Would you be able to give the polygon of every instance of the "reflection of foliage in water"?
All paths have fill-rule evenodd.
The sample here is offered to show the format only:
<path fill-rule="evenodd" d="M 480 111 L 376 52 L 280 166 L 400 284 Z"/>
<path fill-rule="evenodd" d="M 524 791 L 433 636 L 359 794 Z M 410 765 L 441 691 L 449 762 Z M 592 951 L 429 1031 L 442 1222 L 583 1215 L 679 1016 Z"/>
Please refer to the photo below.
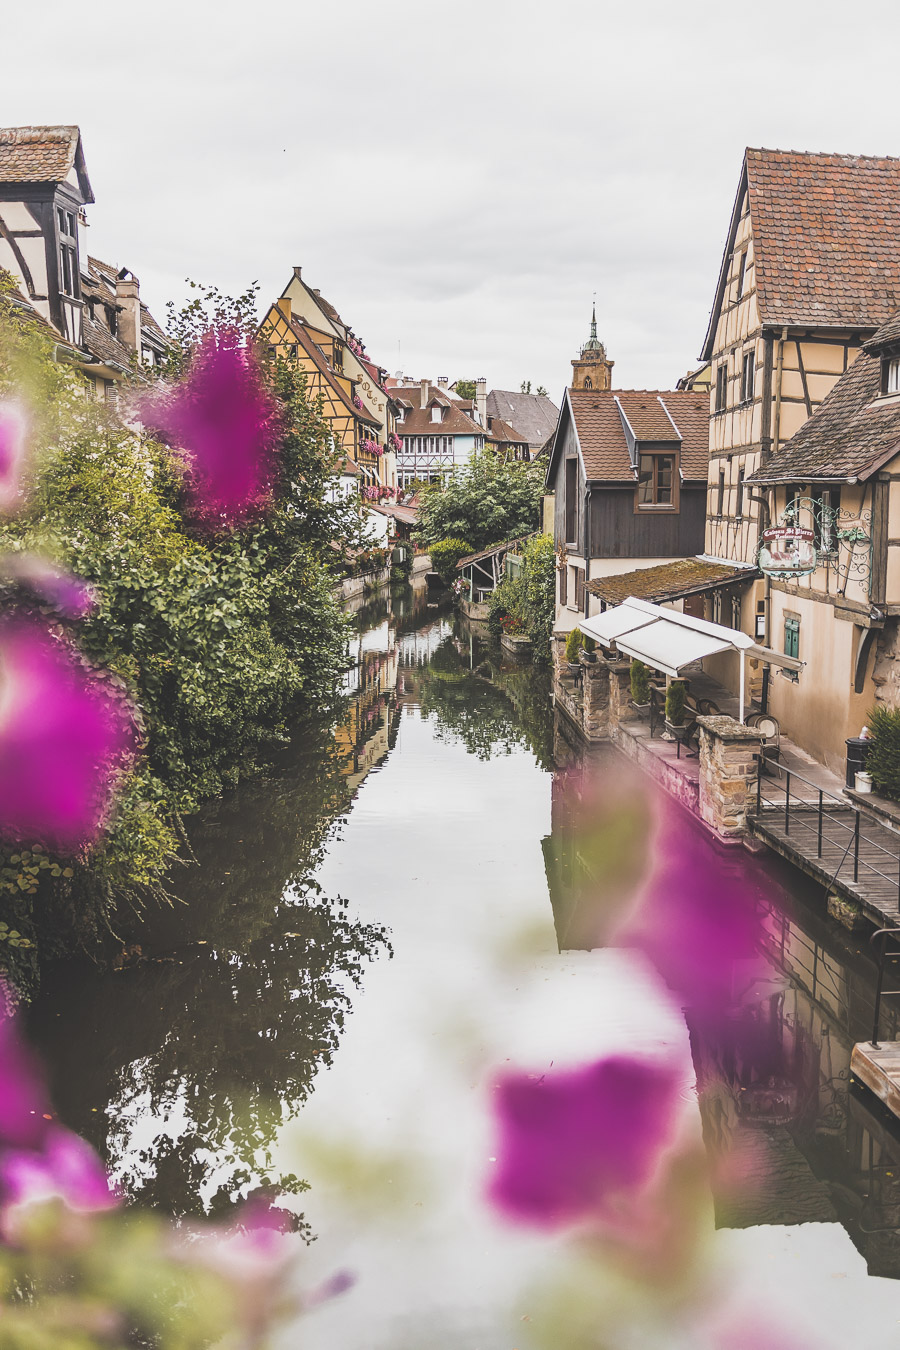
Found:
<path fill-rule="evenodd" d="M 137 920 L 127 943 L 143 947 L 136 964 L 113 975 L 64 966 L 33 1011 L 38 1042 L 52 1042 L 53 1091 L 63 1118 L 97 1144 L 134 1198 L 177 1214 L 224 1210 L 242 1193 L 265 1183 L 296 1191 L 303 1183 L 273 1174 L 272 1149 L 279 1124 L 296 1112 L 310 1091 L 318 1066 L 330 1063 L 364 965 L 386 946 L 383 930 L 347 919 L 344 901 L 324 898 L 310 877 L 322 856 L 333 816 L 346 805 L 346 788 L 335 753 L 324 743 L 275 781 L 251 784 L 208 810 L 191 837 L 198 865 L 188 865 L 174 887 L 188 904 L 145 924 Z M 103 1107 L 107 1101 L 114 1126 L 105 1139 Z"/>
<path fill-rule="evenodd" d="M 551 766 L 552 732 L 547 679 L 530 667 L 507 671 L 491 661 L 482 661 L 477 673 L 471 670 L 454 637 L 448 636 L 438 647 L 420 677 L 419 700 L 423 713 L 434 717 L 438 739 L 462 743 L 469 752 L 480 759 L 509 754 L 520 748 L 530 748 L 543 768 Z"/>

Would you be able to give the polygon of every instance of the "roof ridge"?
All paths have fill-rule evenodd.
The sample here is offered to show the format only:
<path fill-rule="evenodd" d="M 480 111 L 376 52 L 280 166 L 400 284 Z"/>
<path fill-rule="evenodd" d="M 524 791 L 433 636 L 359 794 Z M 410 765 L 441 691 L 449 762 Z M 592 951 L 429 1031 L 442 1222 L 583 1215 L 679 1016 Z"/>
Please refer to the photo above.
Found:
<path fill-rule="evenodd" d="M 850 151 L 810 151 L 757 146 L 757 147 L 746 146 L 745 154 L 761 154 L 772 155 L 776 154 L 800 156 L 810 159 L 844 159 L 865 160 L 875 162 L 889 161 L 894 162 L 900 161 L 900 156 L 863 154 Z"/>

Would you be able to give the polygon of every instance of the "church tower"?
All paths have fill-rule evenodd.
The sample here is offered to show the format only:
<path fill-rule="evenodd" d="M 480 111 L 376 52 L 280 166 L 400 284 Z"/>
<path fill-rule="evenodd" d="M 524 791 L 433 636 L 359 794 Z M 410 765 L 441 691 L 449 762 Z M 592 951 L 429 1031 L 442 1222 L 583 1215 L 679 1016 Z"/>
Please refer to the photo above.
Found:
<path fill-rule="evenodd" d="M 614 363 L 607 359 L 605 348 L 597 337 L 596 304 L 594 304 L 591 326 L 591 335 L 582 348 L 579 358 L 572 360 L 573 372 L 572 389 L 610 390 L 611 386 L 611 373 Z"/>

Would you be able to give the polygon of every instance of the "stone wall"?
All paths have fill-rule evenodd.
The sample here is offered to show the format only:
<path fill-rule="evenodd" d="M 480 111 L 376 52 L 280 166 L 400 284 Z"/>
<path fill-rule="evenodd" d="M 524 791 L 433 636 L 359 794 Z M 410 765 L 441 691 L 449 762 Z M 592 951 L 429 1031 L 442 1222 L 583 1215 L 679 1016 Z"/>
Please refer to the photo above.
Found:
<path fill-rule="evenodd" d="M 744 834 L 746 826 L 746 810 L 756 791 L 757 757 L 760 751 L 761 737 L 756 729 L 745 726 L 728 716 L 699 716 L 700 736 L 700 762 L 699 803 L 701 819 L 721 837 L 727 838 Z"/>

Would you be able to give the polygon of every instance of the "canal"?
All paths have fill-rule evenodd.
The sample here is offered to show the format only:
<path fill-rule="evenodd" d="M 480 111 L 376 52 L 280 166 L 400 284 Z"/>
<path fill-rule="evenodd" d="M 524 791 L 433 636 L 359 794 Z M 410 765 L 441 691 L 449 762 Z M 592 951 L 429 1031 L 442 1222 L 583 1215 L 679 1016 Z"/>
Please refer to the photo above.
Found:
<path fill-rule="evenodd" d="M 31 1021 L 62 1119 L 94 1143 L 129 1197 L 177 1216 L 228 1214 L 237 1196 L 275 1192 L 297 1216 L 300 1280 L 307 1288 L 346 1270 L 353 1286 L 303 1320 L 302 1344 L 315 1350 L 494 1350 L 544 1346 L 725 1347 L 669 1297 L 633 1300 L 562 1240 L 507 1224 L 483 1199 L 497 1153 L 489 1106 L 495 1075 L 515 1069 L 534 1074 L 615 1054 L 665 1055 L 681 1064 L 684 1117 L 709 1159 L 711 1179 L 701 1217 L 709 1297 L 738 1326 L 762 1310 L 794 1335 L 790 1345 L 886 1350 L 900 1339 L 900 1145 L 885 1120 L 849 1088 L 849 1049 L 868 1035 L 874 973 L 863 941 L 826 918 L 816 889 L 776 860 L 717 850 L 690 819 L 678 821 L 695 867 L 751 888 L 761 915 L 758 964 L 731 974 L 735 998 L 721 1024 L 685 1012 L 638 949 L 598 943 L 587 898 L 600 879 L 621 888 L 632 818 L 609 805 L 639 792 L 616 751 L 582 753 L 551 710 L 546 676 L 510 663 L 422 590 L 397 589 L 359 611 L 347 715 L 336 735 L 310 737 L 286 753 L 277 772 L 212 805 L 192 824 L 191 853 L 173 875 L 173 907 L 133 918 L 114 971 L 73 959 L 47 968 Z M 586 824 L 597 802 L 610 824 L 602 858 Z M 544 1331 L 548 1306 L 560 1309 L 554 1338 Z M 897 1009 L 890 1007 L 886 1032 L 896 1033 Z"/>

